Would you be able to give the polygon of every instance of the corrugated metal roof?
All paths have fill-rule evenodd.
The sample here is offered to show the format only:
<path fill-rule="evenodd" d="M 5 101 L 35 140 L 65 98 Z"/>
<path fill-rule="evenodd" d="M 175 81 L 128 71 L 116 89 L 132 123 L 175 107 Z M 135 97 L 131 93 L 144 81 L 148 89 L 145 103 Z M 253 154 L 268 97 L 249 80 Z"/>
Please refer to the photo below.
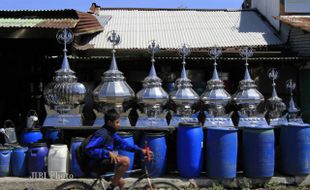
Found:
<path fill-rule="evenodd" d="M 254 11 L 216 11 L 194 10 L 167 10 L 123 9 L 102 9 L 99 13 L 100 16 L 113 16 L 106 25 L 104 31 L 91 39 L 89 43 L 94 45 L 94 48 L 99 48 L 110 49 L 111 45 L 107 40 L 107 33 L 112 30 L 117 30 L 121 37 L 121 43 L 116 47 L 120 49 L 146 49 L 149 41 L 156 39 L 162 48 L 172 49 L 179 48 L 182 43 L 186 43 L 193 48 L 208 48 L 216 45 L 222 47 L 251 46 L 259 46 L 278 45 L 283 43 L 274 32 L 272 28 Z"/>
<path fill-rule="evenodd" d="M 259 57 L 249 58 L 249 61 L 263 61 L 267 60 L 272 61 L 282 61 L 301 60 L 310 60 L 310 57 L 305 57 L 292 56 L 288 57 Z M 109 56 L 76 56 L 68 55 L 68 59 L 79 60 L 94 60 L 109 59 L 109 60 L 113 57 Z M 220 60 L 227 61 L 236 61 L 243 60 L 245 59 L 239 56 L 240 57 L 221 57 L 217 58 Z M 165 57 L 157 56 L 156 59 L 159 60 L 182 60 L 182 58 L 178 57 Z M 209 57 L 188 57 L 185 59 L 192 60 L 214 60 L 213 58 Z M 58 56 L 47 56 L 44 58 L 49 59 L 58 59 L 62 57 Z M 117 56 L 120 57 L 122 56 Z"/>
<path fill-rule="evenodd" d="M 29 19 L 9 18 L 0 18 L 0 28 L 52 28 L 56 29 L 69 28 L 74 28 L 78 22 L 78 19 Z"/>
<path fill-rule="evenodd" d="M 75 29 L 74 30 L 75 35 L 80 35 L 89 33 L 93 33 L 101 31 L 103 31 L 103 27 L 99 22 L 94 15 L 88 13 L 78 12 L 77 13 L 79 20 L 78 24 L 77 24 Z"/>
<path fill-rule="evenodd" d="M 302 29 L 303 30 L 310 32 L 310 16 L 302 16 L 290 15 L 288 16 L 284 16 L 274 17 L 277 19 L 281 21 L 290 26 Z"/>
<path fill-rule="evenodd" d="M 62 10 L 18 10 L 16 11 L 12 10 L 0 11 L 0 28 L 46 28 L 59 29 L 68 28 L 72 29 L 75 35 L 88 34 L 98 32 L 103 30 L 103 28 L 99 22 L 94 15 L 87 13 L 76 11 L 72 9 L 66 9 Z"/>

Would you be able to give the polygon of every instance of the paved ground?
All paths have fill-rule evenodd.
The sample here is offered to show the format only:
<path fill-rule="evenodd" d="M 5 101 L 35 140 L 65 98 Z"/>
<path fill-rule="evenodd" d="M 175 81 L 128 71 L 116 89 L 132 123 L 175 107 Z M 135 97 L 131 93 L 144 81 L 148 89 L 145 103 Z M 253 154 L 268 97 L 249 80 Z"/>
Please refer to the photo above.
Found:
<path fill-rule="evenodd" d="M 156 178 L 153 180 L 163 180 L 167 181 L 172 182 L 183 188 L 189 188 L 200 187 L 198 188 L 207 187 L 211 187 L 215 184 L 220 184 L 225 187 L 230 188 L 246 188 L 254 185 L 267 183 L 274 185 L 276 184 L 283 185 L 310 186 L 310 175 L 306 176 L 290 177 L 284 176 L 280 176 L 264 179 L 251 179 L 242 177 L 238 177 L 234 179 L 230 180 L 215 180 L 209 179 L 204 177 L 195 179 L 185 179 L 177 177 L 169 176 L 162 178 Z M 87 183 L 92 183 L 94 179 L 85 179 L 87 178 L 79 179 L 59 179 L 29 178 L 7 177 L 2 177 L 0 180 L 0 190 L 21 190 L 25 189 L 46 190 L 52 190 L 59 185 L 67 181 L 74 180 L 78 180 L 83 181 Z M 136 178 L 127 178 L 127 185 L 131 184 Z"/>

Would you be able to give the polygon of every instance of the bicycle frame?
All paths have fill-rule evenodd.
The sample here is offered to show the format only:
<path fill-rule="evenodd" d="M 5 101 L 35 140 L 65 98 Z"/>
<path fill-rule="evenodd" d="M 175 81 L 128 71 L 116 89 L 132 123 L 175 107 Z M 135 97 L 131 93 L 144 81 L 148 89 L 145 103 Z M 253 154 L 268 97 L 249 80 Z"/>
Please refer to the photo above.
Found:
<path fill-rule="evenodd" d="M 129 188 L 130 190 L 135 188 L 136 186 L 141 180 L 146 179 L 149 186 L 151 190 L 153 190 L 152 186 L 152 182 L 151 182 L 150 178 L 146 165 L 144 165 L 144 173 L 132 184 Z"/>
<path fill-rule="evenodd" d="M 132 173 L 143 170 L 143 174 L 127 189 L 134 189 L 139 182 L 144 179 L 148 180 L 147 181 L 147 183 L 150 188 L 150 190 L 153 190 L 152 185 L 152 184 L 146 164 L 144 164 L 144 169 L 131 170 L 126 172 L 128 175 L 128 173 Z M 98 181 L 100 181 L 102 188 L 105 189 L 104 185 L 102 182 L 102 180 L 107 181 L 105 178 L 114 176 L 115 174 L 116 173 L 112 173 L 110 174 L 101 176 L 96 179 L 95 180 L 91 185 L 91 187 L 94 187 Z M 145 142 L 146 155 L 147 156 L 143 159 L 145 163 L 146 161 L 150 162 L 152 159 L 152 153 L 149 146 L 148 147 L 147 142 Z"/>
<path fill-rule="evenodd" d="M 144 179 L 148 180 L 147 181 L 147 183 L 150 188 L 150 190 L 153 190 L 152 185 L 152 183 L 146 165 L 145 165 L 143 170 L 143 174 L 139 176 L 137 180 L 130 186 L 127 188 L 130 190 L 135 188 L 137 184 L 138 184 Z M 91 185 L 92 189 L 98 182 L 99 181 L 103 189 L 106 189 L 105 185 L 101 182 L 106 181 L 110 181 L 108 180 L 104 179 L 108 177 L 112 177 L 116 174 L 114 173 L 109 173 L 111 174 L 104 175 L 97 177 Z M 128 174 L 137 172 L 142 170 L 143 169 L 138 169 L 136 170 L 132 170 L 125 172 Z"/>
<path fill-rule="evenodd" d="M 179 190 L 179 188 L 175 185 L 173 183 L 161 181 L 154 181 L 153 183 L 150 177 L 149 172 L 147 168 L 147 164 L 144 164 L 144 169 L 131 170 L 126 172 L 127 173 L 133 173 L 139 171 L 143 171 L 143 172 L 138 178 L 138 179 L 133 182 L 134 183 L 127 188 L 130 189 L 135 189 L 138 184 L 144 179 L 146 179 L 147 185 L 143 184 L 142 188 L 143 187 L 149 187 L 150 190 L 154 190 L 154 188 L 159 186 L 161 185 L 165 185 L 173 189 Z M 90 185 L 84 182 L 76 181 L 66 182 L 57 187 L 58 190 L 62 190 L 70 188 L 81 188 L 89 190 L 90 189 L 94 189 L 95 186 L 98 182 L 99 181 L 102 188 L 104 190 L 106 189 L 105 182 L 107 182 L 111 180 L 109 179 L 115 175 L 116 174 L 111 172 L 104 175 L 102 175 L 96 178 L 92 184 Z M 152 159 L 152 153 L 148 146 L 145 149 L 145 155 L 144 159 L 142 159 L 144 162 L 153 160 Z"/>

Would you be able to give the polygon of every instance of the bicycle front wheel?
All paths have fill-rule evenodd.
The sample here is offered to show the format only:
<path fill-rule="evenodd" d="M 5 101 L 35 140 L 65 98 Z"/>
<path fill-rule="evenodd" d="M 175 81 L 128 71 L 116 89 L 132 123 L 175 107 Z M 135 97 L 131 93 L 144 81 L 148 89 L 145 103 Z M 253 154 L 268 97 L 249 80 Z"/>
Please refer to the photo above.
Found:
<path fill-rule="evenodd" d="M 71 182 L 66 182 L 55 188 L 57 189 L 54 190 L 94 190 L 91 186 L 83 182 L 79 181 L 69 181 Z"/>
<path fill-rule="evenodd" d="M 156 181 L 158 182 L 152 182 L 152 189 L 157 190 L 180 190 L 180 188 L 173 184 L 173 183 L 161 181 Z M 151 189 L 148 184 L 142 189 L 148 190 Z"/>

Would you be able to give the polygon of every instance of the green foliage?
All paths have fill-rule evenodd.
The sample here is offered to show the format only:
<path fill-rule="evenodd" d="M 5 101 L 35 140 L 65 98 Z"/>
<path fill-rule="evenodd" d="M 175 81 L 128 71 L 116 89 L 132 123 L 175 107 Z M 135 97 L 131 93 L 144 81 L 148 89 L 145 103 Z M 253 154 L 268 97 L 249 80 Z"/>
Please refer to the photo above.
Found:
<path fill-rule="evenodd" d="M 222 186 L 224 185 L 218 184 L 213 184 L 213 186 L 206 189 L 209 190 L 224 190 L 226 189 Z"/>
<path fill-rule="evenodd" d="M 239 185 L 240 189 L 244 190 L 251 189 L 253 186 L 252 181 L 250 179 L 246 178 L 243 178 L 239 180 Z"/>
<path fill-rule="evenodd" d="M 274 183 L 265 183 L 264 186 L 265 189 L 268 190 L 287 190 L 287 187 L 285 185 L 281 185 Z"/>

